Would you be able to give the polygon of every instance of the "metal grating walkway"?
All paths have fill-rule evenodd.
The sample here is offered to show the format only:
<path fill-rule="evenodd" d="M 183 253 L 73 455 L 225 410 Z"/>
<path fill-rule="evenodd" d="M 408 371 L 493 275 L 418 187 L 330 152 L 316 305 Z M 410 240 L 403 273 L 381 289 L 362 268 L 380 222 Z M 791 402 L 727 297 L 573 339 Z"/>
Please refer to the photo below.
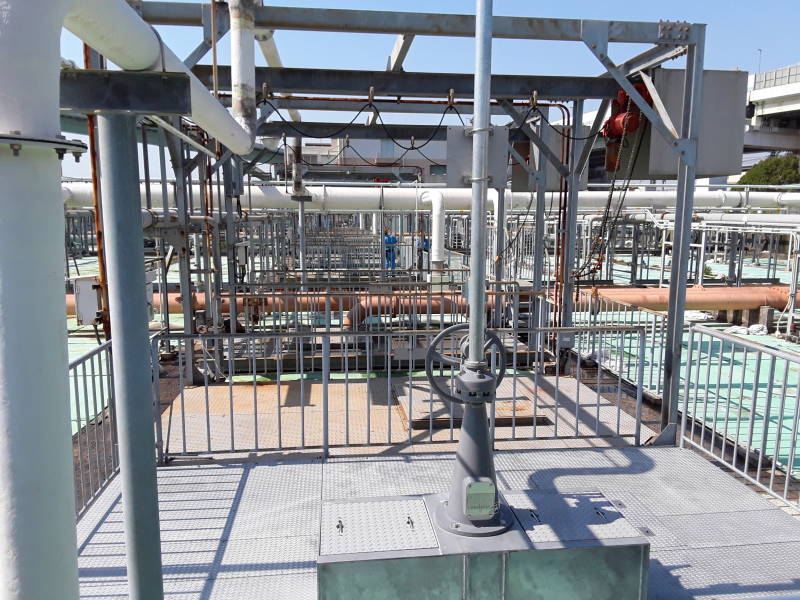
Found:
<path fill-rule="evenodd" d="M 162 540 L 166 597 L 172 600 L 208 600 L 315 599 L 321 500 L 441 492 L 448 486 L 452 454 L 411 454 L 382 456 L 341 456 L 324 461 L 308 457 L 238 462 L 231 459 L 210 464 L 170 466 L 159 470 Z M 727 600 L 800 595 L 800 522 L 691 451 L 674 448 L 629 448 L 616 448 L 503 451 L 497 453 L 498 482 L 502 489 L 600 489 L 651 542 L 650 599 L 718 598 Z M 115 479 L 77 525 L 82 598 L 127 598 L 120 492 Z"/>

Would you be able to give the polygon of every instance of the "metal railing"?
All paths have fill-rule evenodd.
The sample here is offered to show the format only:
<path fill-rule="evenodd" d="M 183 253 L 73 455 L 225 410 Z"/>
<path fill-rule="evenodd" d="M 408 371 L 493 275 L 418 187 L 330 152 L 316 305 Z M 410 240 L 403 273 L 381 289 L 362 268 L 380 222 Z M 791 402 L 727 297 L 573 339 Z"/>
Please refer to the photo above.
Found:
<path fill-rule="evenodd" d="M 79 519 L 95 499 L 119 470 L 119 462 L 113 387 L 113 373 L 111 355 L 111 341 L 107 341 L 69 364 L 70 402 L 76 501 L 76 514 Z"/>
<path fill-rule="evenodd" d="M 800 507 L 800 457 L 798 453 L 798 422 L 800 418 L 800 356 L 746 340 L 702 326 L 693 326 L 690 331 L 685 377 L 685 390 L 682 411 L 681 446 L 691 446 L 712 456 L 761 489 L 795 507 Z"/>
<path fill-rule="evenodd" d="M 661 397 L 663 383 L 664 361 L 664 350 L 666 341 L 667 319 L 666 315 L 655 311 L 616 301 L 584 291 L 579 291 L 578 301 L 574 304 L 573 325 L 592 328 L 600 326 L 637 326 L 643 329 L 645 337 L 644 350 L 641 356 L 644 369 L 642 385 L 648 393 L 656 397 Z M 633 371 L 638 365 L 632 365 L 626 360 L 624 364 L 624 376 L 632 380 L 636 377 Z M 625 349 L 628 353 L 632 349 Z"/>
<path fill-rule="evenodd" d="M 335 329 L 360 330 L 378 327 L 385 329 L 401 329 L 428 328 L 465 321 L 468 314 L 468 304 L 462 293 L 464 270 L 445 270 L 437 273 L 437 282 L 404 280 L 400 277 L 385 281 L 358 281 L 356 273 L 351 274 L 353 281 L 300 283 L 296 281 L 268 284 L 236 286 L 235 293 L 244 328 L 248 331 L 284 331 L 296 328 L 308 330 L 328 324 Z M 532 302 L 532 293 L 520 291 L 517 282 L 492 282 L 486 283 L 489 287 L 489 303 L 494 312 L 501 312 L 494 307 L 510 307 L 497 317 L 506 318 L 505 312 L 518 314 L 514 307 L 527 312 Z"/>
<path fill-rule="evenodd" d="M 320 449 L 325 455 L 335 447 L 385 446 L 456 441 L 461 412 L 433 396 L 424 373 L 425 349 L 439 329 L 417 329 L 386 331 L 331 331 L 329 326 L 312 331 L 230 334 L 160 335 L 153 339 L 154 348 L 167 340 L 176 353 L 175 362 L 166 366 L 167 376 L 154 381 L 155 405 L 168 406 L 157 422 L 159 455 L 163 461 L 178 456 L 275 450 Z M 603 327 L 496 329 L 505 346 L 508 372 L 490 412 L 495 440 L 602 438 L 625 438 L 638 445 L 641 435 L 641 410 L 643 367 L 644 327 Z M 452 383 L 454 370 L 437 371 L 444 381 Z M 633 415 L 623 410 L 623 399 L 629 400 Z M 562 341 L 572 337 L 571 350 Z M 630 372 L 636 373 L 631 382 L 625 375 Z"/>

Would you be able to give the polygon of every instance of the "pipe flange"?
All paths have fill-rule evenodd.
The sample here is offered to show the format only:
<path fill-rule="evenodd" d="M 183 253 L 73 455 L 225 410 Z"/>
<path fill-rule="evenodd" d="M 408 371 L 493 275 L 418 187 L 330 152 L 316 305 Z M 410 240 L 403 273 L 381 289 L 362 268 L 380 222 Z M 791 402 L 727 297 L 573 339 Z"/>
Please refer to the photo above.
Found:
<path fill-rule="evenodd" d="M 4 134 L 0 134 L 0 144 L 8 144 L 14 157 L 19 155 L 23 147 L 52 148 L 56 153 L 60 161 L 63 160 L 64 156 L 68 153 L 72 154 L 78 163 L 82 154 L 88 151 L 88 146 L 79 140 L 68 140 L 63 136 L 57 136 L 53 138 L 45 138 L 31 137 L 23 135 L 18 131 L 14 131 Z"/>

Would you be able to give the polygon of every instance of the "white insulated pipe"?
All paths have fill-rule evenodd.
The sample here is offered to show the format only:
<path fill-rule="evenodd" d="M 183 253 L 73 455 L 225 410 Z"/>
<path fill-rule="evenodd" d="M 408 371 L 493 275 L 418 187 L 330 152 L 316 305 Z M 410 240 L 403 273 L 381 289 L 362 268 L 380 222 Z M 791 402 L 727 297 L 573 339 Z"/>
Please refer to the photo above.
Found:
<path fill-rule="evenodd" d="M 23 145 L 16 157 L 6 143 L 0 147 L 0 386 L 0 573 L 0 597 L 4 600 L 77 600 L 78 594 L 72 440 L 70 426 L 67 341 L 64 314 L 64 214 L 59 198 L 60 164 L 52 147 Z M 1 0 L 0 13 L 0 132 L 16 131 L 27 138 L 52 139 L 60 135 L 59 100 L 60 37 L 63 19 L 72 3 L 68 0 Z"/>
<path fill-rule="evenodd" d="M 753 225 L 777 227 L 796 228 L 800 223 L 800 214 L 729 213 L 712 212 L 695 214 L 693 218 L 715 224 L 748 225 Z M 653 218 L 646 215 L 629 215 L 625 217 L 633 220 L 644 221 Z M 658 218 L 670 221 L 674 220 L 674 214 L 657 215 Z"/>
<path fill-rule="evenodd" d="M 442 193 L 437 190 L 424 190 L 420 197 L 421 202 L 431 204 L 431 237 L 430 258 L 432 267 L 440 269 L 445 259 L 444 241 L 445 223 L 445 212 L 444 199 Z"/>
<path fill-rule="evenodd" d="M 54 149 L 24 145 L 16 157 L 7 145 L 0 147 L 0 355 L 0 493 L 0 597 L 6 600 L 78 599 L 74 490 L 67 368 L 66 328 L 63 316 L 63 239 L 64 215 L 59 196 L 60 165 Z M 190 118 L 236 154 L 247 154 L 253 145 L 250 136 L 124 0 L 0 0 L 0 132 L 17 132 L 26 137 L 51 140 L 60 134 L 59 99 L 60 35 L 64 26 L 122 69 L 179 71 L 190 77 L 192 111 Z"/>
<path fill-rule="evenodd" d="M 306 187 L 312 198 L 305 206 L 308 210 L 414 210 L 417 200 L 417 189 L 410 187 L 383 187 L 371 187 L 327 186 L 323 185 Z M 751 192 L 747 198 L 745 192 L 699 191 L 695 193 L 695 209 L 752 207 L 766 209 L 800 208 L 800 192 Z M 297 205 L 281 186 L 249 186 L 253 208 L 294 209 Z M 646 208 L 655 210 L 675 208 L 676 192 L 665 191 L 631 191 L 626 194 L 625 208 Z M 63 182 L 62 187 L 65 205 L 69 208 L 79 208 L 91 205 L 91 185 L 87 182 Z M 469 210 L 471 194 L 470 188 L 429 188 L 442 195 L 445 210 Z M 607 192 L 597 191 L 580 191 L 579 196 L 579 206 L 583 209 L 603 209 L 607 200 Z M 506 204 L 512 201 L 516 211 L 524 209 L 530 201 L 530 194 L 526 192 L 505 192 Z M 159 207 L 161 198 L 161 191 L 159 182 L 153 182 L 151 186 L 153 206 Z M 487 208 L 495 206 L 497 198 L 496 190 L 489 189 Z M 557 201 L 557 192 L 547 192 L 546 202 Z M 145 193 L 143 184 L 140 188 L 144 206 Z M 168 191 L 168 199 L 173 197 L 172 184 Z"/>
<path fill-rule="evenodd" d="M 229 0 L 231 63 L 232 106 L 234 118 L 242 129 L 248 134 L 250 143 L 249 153 L 255 141 L 257 122 L 255 88 L 255 57 L 254 48 L 255 0 Z"/>
<path fill-rule="evenodd" d="M 252 140 L 248 132 L 243 129 L 223 106 L 162 41 L 153 28 L 148 24 L 123 0 L 75 0 L 63 23 L 66 28 L 109 60 L 123 69 L 135 71 L 169 71 L 186 73 L 190 79 L 191 103 L 191 120 L 236 154 L 248 154 L 252 148 Z"/>

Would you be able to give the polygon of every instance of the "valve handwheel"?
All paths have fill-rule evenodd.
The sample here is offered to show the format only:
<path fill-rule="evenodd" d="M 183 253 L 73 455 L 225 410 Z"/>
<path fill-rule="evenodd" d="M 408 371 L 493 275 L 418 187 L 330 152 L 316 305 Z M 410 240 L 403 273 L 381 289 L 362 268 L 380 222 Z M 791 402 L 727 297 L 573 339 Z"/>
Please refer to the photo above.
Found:
<path fill-rule="evenodd" d="M 457 403 L 465 403 L 466 399 L 454 395 L 437 381 L 434 375 L 434 363 L 442 363 L 452 367 L 461 367 L 464 361 L 464 354 L 466 350 L 466 345 L 463 338 L 458 345 L 459 351 L 463 354 L 460 358 L 442 354 L 437 348 L 444 339 L 456 333 L 469 330 L 469 323 L 460 323 L 443 330 L 435 336 L 427 350 L 425 360 L 425 370 L 427 378 L 432 388 L 441 399 Z M 493 373 L 495 380 L 495 390 L 499 386 L 504 377 L 506 370 L 506 360 L 505 349 L 499 335 L 487 329 L 485 333 L 484 353 L 495 347 L 499 357 L 497 366 Z"/>

